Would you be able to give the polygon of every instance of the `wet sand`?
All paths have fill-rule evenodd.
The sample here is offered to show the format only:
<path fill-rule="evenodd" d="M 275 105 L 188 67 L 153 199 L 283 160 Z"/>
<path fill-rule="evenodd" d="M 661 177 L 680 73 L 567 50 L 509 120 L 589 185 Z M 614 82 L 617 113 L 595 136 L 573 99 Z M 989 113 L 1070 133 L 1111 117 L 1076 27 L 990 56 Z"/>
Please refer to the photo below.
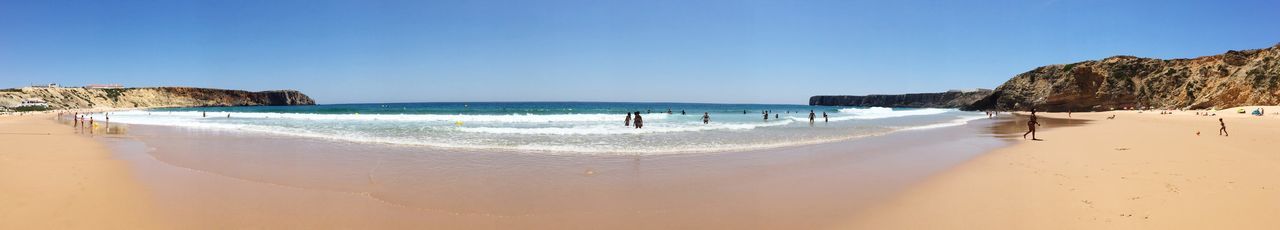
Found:
<path fill-rule="evenodd" d="M 150 193 L 135 179 L 135 175 L 127 163 L 114 157 L 105 146 L 68 125 L 57 124 L 49 114 L 30 114 L 21 116 L 11 115 L 0 116 L 0 229 L 165 229 L 164 220 L 156 217 Z"/>
<path fill-rule="evenodd" d="M 1276 229 L 1280 224 L 1280 173 L 1280 115 L 1274 114 L 1280 107 L 1268 107 L 1269 114 L 1260 117 L 1237 114 L 1231 109 L 1215 112 L 1218 116 L 1197 116 L 1195 111 L 1176 111 L 1171 115 L 1162 115 L 1157 111 L 1138 112 L 1126 111 L 1072 114 L 1072 118 L 1089 120 L 1089 125 L 1044 130 L 1039 136 L 1045 141 L 1026 141 L 983 155 L 934 177 L 849 220 L 842 228 L 853 229 Z M 1225 120 L 1230 137 L 1218 136 L 1219 117 Z M 1044 117 L 1066 117 L 1068 114 L 1054 113 Z M 1116 119 L 1105 118 L 1116 114 Z"/>
<path fill-rule="evenodd" d="M 913 131 L 833 143 L 745 152 L 651 156 L 613 156 L 551 155 L 531 153 L 453 151 L 404 146 L 374 145 L 313 139 L 149 126 L 130 126 L 123 138 L 103 138 L 120 157 L 127 160 L 161 212 L 159 217 L 179 223 L 185 228 L 225 229 L 230 228 L 428 228 L 463 229 L 820 229 L 837 227 L 865 209 L 937 173 L 993 149 L 1008 145 L 1010 140 L 997 136 L 999 122 L 983 119 L 963 126 Z"/>

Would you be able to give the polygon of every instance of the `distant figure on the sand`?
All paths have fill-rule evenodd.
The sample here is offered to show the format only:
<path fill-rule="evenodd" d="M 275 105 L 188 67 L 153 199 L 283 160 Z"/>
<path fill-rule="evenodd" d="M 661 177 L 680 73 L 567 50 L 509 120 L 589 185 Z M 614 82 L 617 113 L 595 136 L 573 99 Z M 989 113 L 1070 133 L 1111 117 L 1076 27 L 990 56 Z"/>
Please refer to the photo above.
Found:
<path fill-rule="evenodd" d="M 710 116 L 709 118 L 709 113 L 705 112 L 704 111 L 704 116 L 702 118 L 704 124 L 708 124 L 709 122 Z"/>
<path fill-rule="evenodd" d="M 643 121 L 639 111 L 636 111 L 634 121 L 634 128 L 639 129 L 643 127 Z"/>
<path fill-rule="evenodd" d="M 815 114 L 813 110 L 811 110 L 809 114 L 809 119 L 810 123 L 814 123 L 816 115 Z"/>
<path fill-rule="evenodd" d="M 231 115 L 229 112 L 226 117 L 226 118 L 230 118 L 231 116 Z"/>
<path fill-rule="evenodd" d="M 202 112 L 202 117 L 207 117 L 207 112 Z"/>
<path fill-rule="evenodd" d="M 627 127 L 631 126 L 632 117 L 632 113 L 630 113 L 628 112 L 626 117 L 624 121 L 624 126 L 628 126 Z"/>
<path fill-rule="evenodd" d="M 829 122 L 828 116 L 826 112 L 824 111 L 822 115 L 824 119 L 824 122 Z"/>
<path fill-rule="evenodd" d="M 1219 118 L 1220 126 L 1220 131 L 1219 135 L 1222 135 L 1229 136 L 1229 132 L 1228 134 L 1227 129 L 1225 126 L 1225 122 L 1223 120 L 1223 118 Z"/>
<path fill-rule="evenodd" d="M 1027 124 L 1028 126 L 1028 130 L 1023 136 L 1025 140 L 1028 133 L 1032 136 L 1031 140 L 1040 140 L 1035 137 L 1035 135 L 1036 127 L 1040 125 L 1038 122 L 1038 118 L 1036 114 L 1036 110 L 1033 108 Z"/>

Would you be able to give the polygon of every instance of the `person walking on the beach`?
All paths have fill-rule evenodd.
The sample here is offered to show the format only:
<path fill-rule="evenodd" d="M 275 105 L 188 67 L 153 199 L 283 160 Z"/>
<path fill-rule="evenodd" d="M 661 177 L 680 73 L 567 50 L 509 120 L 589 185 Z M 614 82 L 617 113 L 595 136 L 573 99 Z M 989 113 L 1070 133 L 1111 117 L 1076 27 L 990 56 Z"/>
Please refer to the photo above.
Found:
<path fill-rule="evenodd" d="M 703 115 L 702 119 L 704 123 L 704 124 L 708 124 L 709 122 L 709 113 L 705 112 L 704 113 L 704 117 Z"/>
<path fill-rule="evenodd" d="M 635 113 L 634 124 L 634 128 L 639 129 L 643 127 L 643 121 L 639 111 L 636 111 Z"/>
<path fill-rule="evenodd" d="M 1032 136 L 1031 140 L 1040 140 L 1035 137 L 1036 126 L 1040 125 L 1037 120 L 1037 116 L 1035 115 L 1036 111 L 1034 108 L 1031 110 L 1031 114 L 1029 118 L 1030 119 L 1027 124 L 1028 126 L 1028 130 L 1023 136 L 1025 140 L 1028 133 Z"/>
<path fill-rule="evenodd" d="M 1220 135 L 1230 136 L 1229 135 L 1225 126 L 1225 121 L 1224 123 L 1223 118 L 1219 118 L 1220 126 Z"/>
<path fill-rule="evenodd" d="M 829 122 L 828 116 L 826 112 L 824 111 L 822 115 L 824 119 L 824 123 L 827 122 Z"/>
<path fill-rule="evenodd" d="M 815 114 L 813 110 L 811 110 L 809 114 L 809 119 L 810 123 L 814 123 L 815 119 Z"/>
<path fill-rule="evenodd" d="M 632 113 L 630 113 L 628 112 L 626 117 L 624 121 L 624 126 L 628 127 L 631 126 L 632 117 Z"/>

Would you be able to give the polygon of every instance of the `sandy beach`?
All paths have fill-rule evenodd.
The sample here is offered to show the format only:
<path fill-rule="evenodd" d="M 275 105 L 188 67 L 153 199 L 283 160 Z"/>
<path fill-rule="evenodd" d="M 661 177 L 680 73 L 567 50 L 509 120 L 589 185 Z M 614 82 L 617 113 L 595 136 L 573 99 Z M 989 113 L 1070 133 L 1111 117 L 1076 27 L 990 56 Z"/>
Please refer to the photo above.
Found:
<path fill-rule="evenodd" d="M 1280 116 L 1272 114 L 1260 117 L 1237 114 L 1234 108 L 1216 112 L 1217 116 L 1195 116 L 1196 111 L 1176 111 L 1171 115 L 1162 115 L 1157 111 L 1124 111 L 1072 114 L 1072 118 L 1089 120 L 1091 125 L 1049 129 L 1037 135 L 1045 141 L 1022 141 L 1016 145 L 989 153 L 934 177 L 850 221 L 846 229 L 1273 229 L 1280 224 L 1280 181 L 1274 178 L 1280 174 L 1280 155 L 1276 144 L 1280 139 Z M 1231 136 L 1218 136 L 1219 117 L 1224 118 Z M 1041 116 L 1065 118 L 1068 114 L 1050 113 Z M 1275 107 L 1267 107 L 1267 111 L 1280 111 Z"/>
<path fill-rule="evenodd" d="M 1087 113 L 1044 113 L 1038 142 L 1020 139 L 1024 116 L 1009 116 L 946 129 L 902 133 L 834 143 L 744 152 L 646 157 L 609 156 L 575 157 L 525 154 L 436 151 L 424 154 L 420 148 L 374 147 L 311 139 L 146 126 L 124 127 L 107 134 L 85 135 L 47 115 L 0 117 L 1 143 L 8 148 L 0 156 L 0 196 L 0 229 L 146 229 L 178 226 L 188 229 L 267 228 L 295 229 L 432 227 L 458 229 L 956 229 L 1267 229 L 1280 223 L 1280 182 L 1273 180 L 1280 158 L 1271 147 L 1280 133 L 1280 116 L 1246 116 L 1223 110 L 1213 117 L 1195 116 L 1193 111 L 1178 111 L 1171 115 L 1130 111 Z M 1224 118 L 1232 137 L 1217 136 L 1218 117 Z"/>
<path fill-rule="evenodd" d="M 135 179 L 131 170 L 125 162 L 115 159 L 103 144 L 85 135 L 78 134 L 74 128 L 55 122 L 50 114 L 31 114 L 22 116 L 0 116 L 0 167 L 0 229 L 164 229 L 163 220 L 156 218 L 148 192 Z"/>

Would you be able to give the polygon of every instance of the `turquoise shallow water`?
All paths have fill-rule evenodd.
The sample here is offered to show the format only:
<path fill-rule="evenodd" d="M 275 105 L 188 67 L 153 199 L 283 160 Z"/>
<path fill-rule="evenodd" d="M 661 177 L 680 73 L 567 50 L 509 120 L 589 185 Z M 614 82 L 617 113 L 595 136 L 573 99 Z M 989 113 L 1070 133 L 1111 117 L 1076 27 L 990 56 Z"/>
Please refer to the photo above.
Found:
<path fill-rule="evenodd" d="M 895 132 L 960 125 L 984 115 L 950 109 L 865 108 L 794 105 L 656 103 L 548 102 L 490 103 L 386 103 L 301 106 L 175 108 L 111 112 L 112 122 L 297 136 L 363 143 L 403 145 L 470 150 L 533 152 L 555 154 L 659 154 L 745 150 L 829 142 Z M 646 125 L 642 130 L 624 126 L 625 113 L 640 111 Z M 711 123 L 703 124 L 701 120 L 704 112 L 711 117 Z M 807 118 L 811 110 L 817 116 L 812 125 Z M 762 111 L 772 111 L 768 120 L 763 119 Z M 828 116 L 828 122 L 821 117 L 824 111 Z"/>

